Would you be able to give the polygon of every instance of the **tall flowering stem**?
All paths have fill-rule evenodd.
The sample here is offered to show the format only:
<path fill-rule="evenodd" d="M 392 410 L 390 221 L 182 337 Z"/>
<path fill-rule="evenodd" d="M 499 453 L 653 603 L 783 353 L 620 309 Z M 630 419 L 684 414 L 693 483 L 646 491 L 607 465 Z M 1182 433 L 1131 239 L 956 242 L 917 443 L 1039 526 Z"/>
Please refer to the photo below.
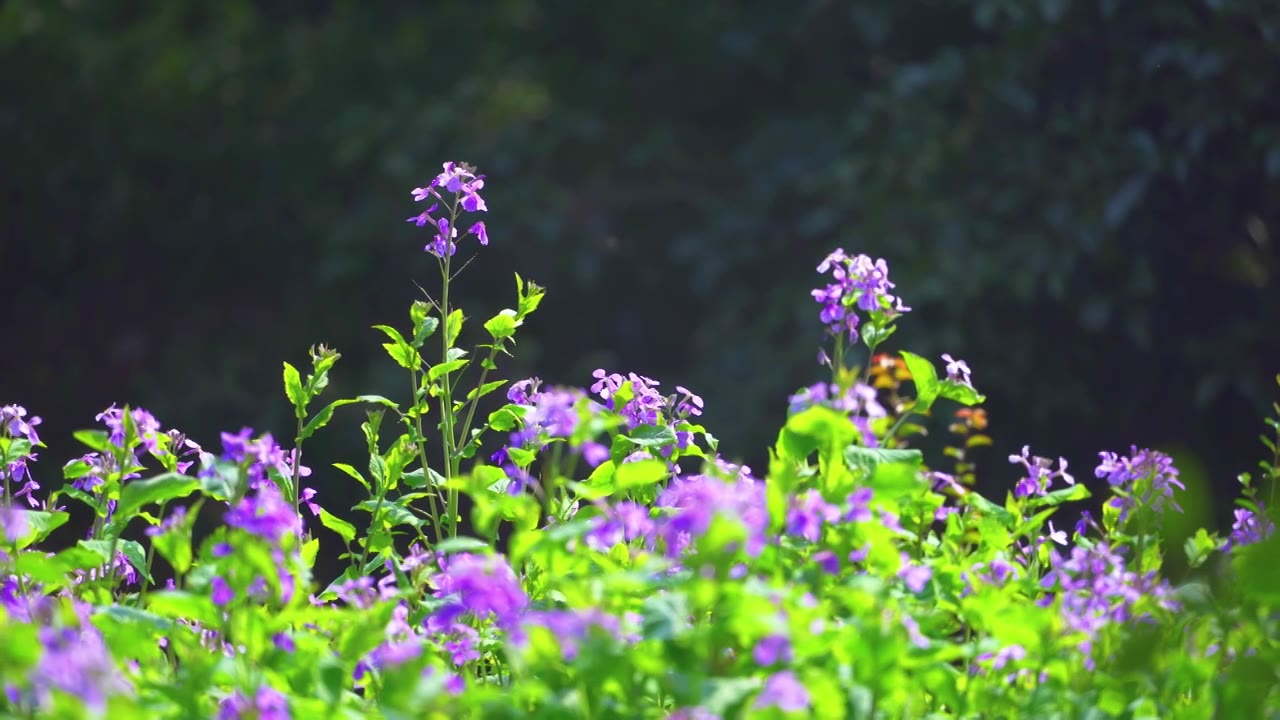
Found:
<path fill-rule="evenodd" d="M 456 251 L 457 224 L 462 213 L 487 212 L 487 205 L 478 192 L 484 187 L 484 176 L 475 174 L 475 169 L 464 163 L 447 162 L 443 166 L 443 171 L 426 186 L 412 191 L 416 202 L 434 198 L 435 202 L 422 214 L 408 219 L 421 227 L 431 223 L 438 232 L 424 249 L 437 257 L 441 278 L 441 298 L 438 309 L 444 325 L 441 350 L 441 364 L 451 362 L 450 353 L 463 319 L 460 311 L 450 311 L 450 288 L 453 271 L 451 260 Z M 458 449 L 453 402 L 454 384 L 448 372 L 439 378 L 441 420 L 440 426 L 444 457 L 444 475 L 446 483 L 446 523 L 449 537 L 456 536 L 459 522 L 458 513 L 459 490 L 451 482 L 459 473 L 461 456 Z M 482 246 L 488 244 L 487 231 L 483 222 L 476 222 L 464 234 L 476 236 Z M 437 218 L 434 214 L 443 204 L 446 216 Z"/>

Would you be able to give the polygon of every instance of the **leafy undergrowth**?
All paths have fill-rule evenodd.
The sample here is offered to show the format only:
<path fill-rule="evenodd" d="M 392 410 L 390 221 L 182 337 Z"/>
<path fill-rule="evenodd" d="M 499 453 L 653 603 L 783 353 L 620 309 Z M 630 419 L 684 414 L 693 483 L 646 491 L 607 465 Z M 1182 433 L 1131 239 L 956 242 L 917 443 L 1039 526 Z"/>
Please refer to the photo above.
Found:
<path fill-rule="evenodd" d="M 457 346 L 467 318 L 448 297 L 459 235 L 488 245 L 487 227 L 463 218 L 485 211 L 484 178 L 463 164 L 452 164 L 413 197 L 433 205 L 412 221 L 435 232 L 426 250 L 439 261 L 440 300 L 412 304 L 408 333 L 380 325 L 388 355 L 411 379 L 414 395 L 401 401 L 375 396 L 338 399 L 315 409 L 339 354 L 313 347 L 306 374 L 286 362 L 283 385 L 298 422 L 292 449 L 249 430 L 221 435 L 219 449 L 208 449 L 140 409 L 111 407 L 96 418 L 105 428 L 76 433 L 91 452 L 63 468 L 65 485 L 47 494 L 34 477 L 39 419 L 15 404 L 0 408 L 0 577 L 0 711 L 12 717 L 942 718 L 1189 718 L 1274 716 L 1280 709 L 1280 577 L 1272 560 L 1280 550 L 1269 510 L 1280 463 L 1272 436 L 1258 478 L 1242 474 L 1236 521 L 1227 537 L 1201 530 L 1173 543 L 1184 488 L 1169 457 L 1149 449 L 1102 453 L 1094 474 L 1108 494 L 1099 517 L 1053 518 L 1091 495 L 1065 466 L 1021 450 L 1003 503 L 976 494 L 971 449 L 991 442 L 967 364 L 945 355 L 942 374 L 926 357 L 879 351 L 906 312 L 883 262 L 836 251 L 817 267 L 825 279 L 814 295 L 831 344 L 818 358 L 829 378 L 795 394 L 764 473 L 727 462 L 700 420 L 703 400 L 683 386 L 666 395 L 650 377 L 597 370 L 589 388 L 547 386 L 534 377 L 507 385 L 505 405 L 478 415 L 481 400 L 507 384 L 490 376 L 545 291 L 518 276 L 516 305 L 483 323 L 483 340 L 468 351 Z M 313 470 L 302 464 L 304 443 L 347 404 L 365 409 L 368 461 Z M 954 445 L 933 465 L 910 445 L 948 403 Z M 312 578 L 321 532 L 342 538 L 346 571 L 324 588 Z M 48 547 L 50 533 L 68 521 L 67 503 L 83 503 L 95 513 L 88 537 L 67 548 Z M 368 499 L 336 514 L 322 506 L 324 486 L 357 482 Z M 215 531 L 193 538 L 199 514 L 219 519 Z M 1177 556 L 1178 578 L 1164 571 Z"/>

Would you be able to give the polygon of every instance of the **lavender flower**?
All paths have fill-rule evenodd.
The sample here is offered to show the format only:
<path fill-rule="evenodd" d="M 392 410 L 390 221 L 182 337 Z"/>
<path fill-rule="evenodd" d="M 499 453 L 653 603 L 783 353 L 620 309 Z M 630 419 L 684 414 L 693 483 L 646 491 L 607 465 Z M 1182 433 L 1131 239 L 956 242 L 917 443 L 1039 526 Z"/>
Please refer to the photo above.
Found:
<path fill-rule="evenodd" d="M 1265 514 L 1264 504 L 1258 503 L 1258 513 L 1245 508 L 1237 508 L 1233 510 L 1234 518 L 1231 534 L 1224 546 L 1225 551 L 1234 547 L 1257 543 L 1267 538 L 1275 531 L 1275 525 Z"/>
<path fill-rule="evenodd" d="M 1067 472 L 1067 461 L 1063 458 L 1058 458 L 1058 470 L 1052 471 L 1052 461 L 1046 458 L 1029 455 L 1029 446 L 1024 446 L 1020 455 L 1009 455 L 1010 463 L 1023 465 L 1027 474 L 1015 484 L 1014 496 L 1019 499 L 1044 495 L 1049 492 L 1054 479 L 1060 479 L 1068 485 L 1075 485 L 1075 478 Z"/>
<path fill-rule="evenodd" d="M 526 627 L 537 626 L 545 628 L 551 632 L 562 650 L 564 660 L 570 662 L 576 659 L 582 642 L 586 640 L 595 632 L 620 640 L 637 641 L 637 636 L 624 634 L 618 617 L 595 608 L 581 609 L 541 611 L 530 613 L 525 620 Z"/>
<path fill-rule="evenodd" d="M 245 718 L 256 718 L 256 720 L 289 720 L 290 714 L 287 697 L 268 686 L 261 686 L 251 700 L 238 691 L 223 700 L 219 705 L 217 719 L 222 720 L 241 720 Z"/>
<path fill-rule="evenodd" d="M 77 607 L 77 614 L 82 615 L 79 627 L 40 627 L 37 636 L 44 652 L 30 679 L 42 706 L 50 702 L 50 691 L 56 689 L 77 697 L 90 708 L 100 712 L 105 709 L 107 697 L 118 694 L 133 694 L 133 688 L 117 669 L 100 633 L 87 618 L 88 609 Z"/>
<path fill-rule="evenodd" d="M 760 639 L 753 649 L 752 655 L 757 664 L 764 668 L 778 663 L 789 663 L 793 656 L 791 641 L 786 635 L 778 634 L 770 634 Z"/>
<path fill-rule="evenodd" d="M 972 386 L 970 378 L 970 370 L 966 363 L 962 360 L 953 359 L 951 355 L 945 353 L 941 356 L 946 364 L 946 369 L 948 380 L 964 385 Z"/>
<path fill-rule="evenodd" d="M 284 500 L 279 490 L 268 484 L 260 487 L 254 496 L 243 498 L 226 513 L 225 520 L 228 525 L 241 529 L 275 544 L 280 543 L 283 538 L 290 535 L 296 536 L 301 533 L 302 525 L 301 518 L 289 503 Z"/>
<path fill-rule="evenodd" d="M 840 508 L 825 501 L 817 490 L 810 489 L 797 497 L 792 505 L 788 508 L 786 516 L 786 529 L 789 534 L 803 538 L 815 544 L 820 538 L 823 525 L 838 522 L 842 513 Z"/>
<path fill-rule="evenodd" d="M 758 554 L 768 542 L 767 530 L 769 522 L 763 485 L 748 476 L 729 482 L 704 475 L 676 476 L 670 484 L 659 496 L 655 504 L 658 508 L 668 508 L 668 513 L 655 530 L 654 535 L 665 547 L 667 557 L 676 558 L 683 554 L 694 538 L 707 530 L 716 514 L 722 513 L 742 521 L 747 530 L 746 553 L 753 556 Z"/>
<path fill-rule="evenodd" d="M 836 249 L 818 266 L 817 271 L 822 274 L 830 272 L 834 282 L 812 291 L 811 295 L 821 305 L 820 320 L 834 336 L 847 332 L 851 340 L 856 340 L 860 320 L 854 309 L 869 313 L 882 313 L 890 318 L 911 310 L 889 291 L 896 287 L 889 281 L 887 265 L 883 259 L 872 261 L 868 255 L 847 256 L 842 249 Z"/>
<path fill-rule="evenodd" d="M 466 553 L 440 558 L 441 572 L 430 580 L 436 589 L 432 596 L 446 601 L 428 618 L 428 629 L 439 631 L 453 624 L 454 620 L 467 612 L 480 620 L 492 616 L 500 627 L 507 629 L 513 628 L 529 602 L 519 580 L 504 558 L 497 556 L 480 556 Z"/>
<path fill-rule="evenodd" d="M 797 678 L 794 672 L 787 670 L 783 670 L 771 675 L 766 681 L 764 687 L 755 702 L 755 708 L 764 710 L 771 707 L 775 707 L 785 712 L 800 712 L 809 708 L 811 701 L 809 692 Z"/>
<path fill-rule="evenodd" d="M 1183 509 L 1173 500 L 1174 488 L 1185 490 L 1185 486 L 1178 478 L 1178 472 L 1170 457 L 1160 452 L 1146 449 L 1140 450 L 1133 445 L 1130 457 L 1123 457 L 1111 452 L 1099 453 L 1101 460 L 1095 472 L 1097 477 L 1104 478 L 1117 493 L 1107 504 L 1119 511 L 1119 518 L 1122 523 L 1136 506 L 1148 507 L 1156 513 L 1162 512 L 1166 506 L 1171 506 L 1180 513 Z"/>

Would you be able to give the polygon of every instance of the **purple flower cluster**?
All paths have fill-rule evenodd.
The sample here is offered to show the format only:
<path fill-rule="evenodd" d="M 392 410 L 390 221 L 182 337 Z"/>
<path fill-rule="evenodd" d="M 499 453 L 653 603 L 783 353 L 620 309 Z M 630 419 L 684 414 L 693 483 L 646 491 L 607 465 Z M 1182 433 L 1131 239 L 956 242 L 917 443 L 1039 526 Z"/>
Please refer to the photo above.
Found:
<path fill-rule="evenodd" d="M 1256 543 L 1268 538 L 1275 530 L 1275 525 L 1265 514 L 1265 506 L 1259 502 L 1257 513 L 1245 508 L 1237 508 L 1233 511 L 1234 519 L 1230 536 L 1225 544 L 1224 549 Z"/>
<path fill-rule="evenodd" d="M 1029 455 L 1029 446 L 1024 446 L 1020 455 L 1009 455 L 1009 462 L 1013 464 L 1022 464 L 1027 474 L 1015 484 L 1014 495 L 1018 499 L 1042 496 L 1049 492 L 1055 479 L 1060 479 L 1068 485 L 1075 485 L 1075 478 L 1067 472 L 1067 461 L 1063 458 L 1058 458 L 1058 470 L 1052 470 L 1053 462 L 1046 458 Z"/>
<path fill-rule="evenodd" d="M 8 504 L 3 492 L 11 492 L 13 498 L 24 497 L 31 507 L 40 507 L 33 493 L 41 487 L 30 475 L 28 463 L 37 459 L 37 453 L 29 452 L 8 459 L 0 468 L 0 500 Z M 43 421 L 37 415 L 27 419 L 27 411 L 24 407 L 16 405 L 0 406 L 0 437 L 25 439 L 33 448 L 42 445 L 34 427 Z M 12 486 L 21 482 L 21 486 L 15 491 Z"/>
<path fill-rule="evenodd" d="M 239 433 L 222 432 L 220 437 L 223 447 L 222 460 L 236 464 L 248 462 L 247 475 L 250 488 L 259 489 L 268 485 L 274 485 L 278 479 L 291 478 L 297 449 L 286 451 L 277 444 L 271 433 L 266 433 L 255 439 L 251 428 L 245 426 Z M 298 471 L 299 477 L 308 477 L 312 473 L 309 467 L 299 465 Z"/>
<path fill-rule="evenodd" d="M 269 686 L 264 685 L 258 688 L 252 699 L 238 691 L 219 702 L 217 720 L 247 720 L 251 718 L 258 720 L 287 720 L 291 717 L 287 697 Z"/>
<path fill-rule="evenodd" d="M 284 537 L 301 535 L 302 527 L 302 520 L 291 504 L 285 501 L 279 490 L 273 484 L 262 484 L 254 494 L 243 498 L 229 509 L 225 516 L 225 520 L 228 525 L 245 531 L 277 546 Z"/>
<path fill-rule="evenodd" d="M 443 171 L 425 187 L 415 188 L 412 192 L 415 202 L 433 198 L 437 201 L 421 214 L 407 219 L 420 227 L 431 224 L 437 231 L 432 242 L 423 249 L 440 258 L 450 257 L 455 254 L 458 229 L 455 224 L 458 211 L 464 211 L 470 213 L 487 212 L 487 205 L 478 192 L 484 187 L 484 176 L 475 174 L 474 169 L 464 163 L 445 162 L 443 166 Z M 488 245 L 487 230 L 484 221 L 479 221 L 470 226 L 466 234 L 476 236 L 481 245 Z M 452 216 L 436 218 L 433 214 L 440 208 L 440 203 L 445 203 Z M 440 191 L 453 194 L 452 200 L 445 200 Z"/>
<path fill-rule="evenodd" d="M 638 642 L 641 638 L 637 633 L 624 631 L 621 619 L 616 616 L 595 608 L 582 609 L 552 610 L 530 612 L 525 619 L 526 629 L 536 626 L 547 629 L 556 639 L 561 649 L 564 660 L 571 662 L 577 658 L 582 643 L 590 638 L 594 631 L 622 642 Z M 629 619 L 634 626 L 638 621 L 638 617 L 633 616 Z"/>
<path fill-rule="evenodd" d="M 1100 452 L 1101 461 L 1095 472 L 1097 477 L 1104 478 L 1117 493 L 1107 504 L 1119 511 L 1119 519 L 1123 523 L 1134 508 L 1140 506 L 1150 508 L 1158 514 L 1170 505 L 1180 513 L 1182 509 L 1173 498 L 1175 488 L 1185 491 L 1185 487 L 1178 477 L 1179 473 L 1170 457 L 1157 451 L 1131 447 L 1131 456 L 1123 457 L 1111 452 Z"/>
<path fill-rule="evenodd" d="M 59 627 L 45 625 L 38 630 L 38 638 L 43 652 L 37 665 L 29 675 L 35 701 L 46 709 L 51 702 L 51 691 L 56 689 L 79 698 L 91 709 L 100 712 L 105 709 L 108 697 L 115 695 L 132 695 L 134 689 L 117 668 L 101 634 L 88 618 L 92 610 L 88 605 L 74 602 L 78 624 Z"/>
<path fill-rule="evenodd" d="M 1143 597 L 1154 601 L 1159 606 L 1173 611 L 1178 606 L 1172 598 L 1172 589 L 1153 572 L 1144 576 L 1127 569 L 1124 557 L 1105 543 L 1075 545 L 1065 557 L 1056 550 L 1051 551 L 1051 569 L 1041 579 L 1041 586 L 1047 593 L 1037 604 L 1048 608 L 1055 600 L 1055 594 L 1061 598 L 1061 610 L 1067 627 L 1084 635 L 1079 649 L 1087 655 L 1091 652 L 1093 640 L 1104 626 L 1114 623 L 1123 623 L 1135 618 L 1135 606 Z"/>
<path fill-rule="evenodd" d="M 904 306 L 901 299 L 890 292 L 895 286 L 889 279 L 887 265 L 883 259 L 873 261 L 869 256 L 862 254 L 850 257 L 841 249 L 837 249 L 821 262 L 816 271 L 822 274 L 830 273 L 833 281 L 824 287 L 813 290 L 811 294 L 822 307 L 819 318 L 834 336 L 847 332 L 851 340 L 856 340 L 860 318 L 856 311 L 882 314 L 887 317 L 893 317 L 911 311 Z"/>
<path fill-rule="evenodd" d="M 444 632 L 450 629 L 458 619 L 466 615 L 482 620 L 492 617 L 499 627 L 509 630 L 517 629 L 519 618 L 530 603 L 519 579 L 503 557 L 498 556 L 462 553 L 439 558 L 441 571 L 430 580 L 435 589 L 432 596 L 445 601 L 428 617 L 427 628 L 434 632 Z"/>

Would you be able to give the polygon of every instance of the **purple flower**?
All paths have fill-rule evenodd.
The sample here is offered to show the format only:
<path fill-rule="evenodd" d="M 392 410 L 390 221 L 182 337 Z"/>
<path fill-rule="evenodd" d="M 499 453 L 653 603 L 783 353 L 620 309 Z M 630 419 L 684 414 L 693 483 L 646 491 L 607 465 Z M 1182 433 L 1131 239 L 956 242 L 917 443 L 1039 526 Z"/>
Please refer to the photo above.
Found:
<path fill-rule="evenodd" d="M 1010 662 L 1025 659 L 1027 652 L 1021 645 L 1015 644 L 1005 647 L 994 653 L 989 652 L 980 654 L 975 659 L 980 662 L 992 661 L 992 668 L 996 670 L 1001 670 Z"/>
<path fill-rule="evenodd" d="M 119 672 L 98 630 L 85 618 L 81 618 L 80 627 L 40 627 L 38 637 L 43 650 L 43 655 L 30 677 L 37 695 L 45 706 L 50 701 L 49 690 L 57 689 L 79 698 L 90 708 L 100 712 L 105 709 L 107 697 L 118 694 L 132 694 L 133 688 Z M 87 616 L 87 609 L 77 608 L 77 614 Z"/>
<path fill-rule="evenodd" d="M 1041 578 L 1042 589 L 1060 596 L 1063 619 L 1068 627 L 1083 634 L 1085 638 L 1080 648 L 1083 653 L 1091 649 L 1092 638 L 1107 624 L 1126 622 L 1134 617 L 1134 606 L 1142 597 L 1154 601 L 1155 606 L 1170 610 L 1176 609 L 1177 604 L 1172 598 L 1172 590 L 1166 582 L 1157 578 L 1155 572 L 1141 576 L 1127 568 L 1124 558 L 1104 542 L 1086 547 L 1078 544 L 1065 556 L 1051 550 L 1051 570 Z M 1049 594 L 1039 603 L 1046 606 L 1053 603 L 1055 595 Z"/>
<path fill-rule="evenodd" d="M 668 399 L 656 390 L 659 384 L 656 380 L 630 372 L 625 378 L 619 374 L 608 374 L 602 369 L 598 369 L 592 373 L 598 381 L 591 386 L 591 390 L 602 398 L 608 408 L 623 415 L 627 420 L 628 428 L 633 429 L 641 425 L 658 425 L 661 412 L 668 408 Z M 627 381 L 631 385 L 632 397 L 622 408 L 616 407 L 616 393 Z"/>
<path fill-rule="evenodd" d="M 849 256 L 840 248 L 823 260 L 817 269 L 820 274 L 830 273 L 833 281 L 824 287 L 813 290 L 811 294 L 822 307 L 819 318 L 832 334 L 848 333 L 851 340 L 855 340 L 860 319 L 854 310 L 882 314 L 886 319 L 910 311 L 890 291 L 896 286 L 888 280 L 888 267 L 883 259 L 873 261 L 867 255 Z"/>
<path fill-rule="evenodd" d="M 808 709 L 811 701 L 809 693 L 793 672 L 789 670 L 784 670 L 774 674 L 767 679 L 761 693 L 756 697 L 755 708 L 760 709 L 776 707 L 785 712 L 799 712 Z"/>
<path fill-rule="evenodd" d="M 753 556 L 758 554 L 769 541 L 767 532 L 769 521 L 763 486 L 748 475 L 732 482 L 704 475 L 676 476 L 660 494 L 655 504 L 658 508 L 668 508 L 668 513 L 655 530 L 654 537 L 662 541 L 668 557 L 675 558 L 683 554 L 694 538 L 707 531 L 715 515 L 721 514 L 740 520 L 745 526 L 747 533 L 745 552 Z"/>
<path fill-rule="evenodd" d="M 619 618 L 595 607 L 586 609 L 554 610 L 530 613 L 525 622 L 530 626 L 539 626 L 548 629 L 561 647 L 564 660 L 571 662 L 578 656 L 581 643 L 589 638 L 594 631 L 619 640 L 636 640 L 636 636 L 624 636 Z"/>
<path fill-rule="evenodd" d="M 788 533 L 815 543 L 820 539 L 823 524 L 837 522 L 841 515 L 840 508 L 825 501 L 817 490 L 811 489 L 797 497 L 792 505 L 788 508 L 786 516 L 786 529 Z"/>
<path fill-rule="evenodd" d="M 865 522 L 872 519 L 870 505 L 873 495 L 873 490 L 869 487 L 861 487 L 854 491 L 847 500 L 848 509 L 842 519 L 846 522 Z"/>
<path fill-rule="evenodd" d="M 962 360 L 953 359 L 951 355 L 944 353 L 941 357 L 945 361 L 948 380 L 964 385 L 972 386 L 970 379 L 970 370 L 966 363 Z"/>
<path fill-rule="evenodd" d="M 24 407 L 17 405 L 0 406 L 0 435 L 12 438 L 22 437 L 28 440 L 34 447 L 42 444 L 34 428 L 42 422 L 41 418 L 36 416 L 26 419 L 28 412 Z"/>
<path fill-rule="evenodd" d="M 1009 455 L 1010 463 L 1023 465 L 1027 474 L 1015 484 L 1014 494 L 1015 498 L 1024 498 L 1042 496 L 1049 492 L 1054 479 L 1061 479 L 1068 485 L 1075 485 L 1074 477 L 1067 472 L 1067 461 L 1063 458 L 1058 458 L 1058 470 L 1052 471 L 1052 461 L 1046 458 L 1029 455 L 1029 446 L 1024 446 L 1020 455 Z"/>
<path fill-rule="evenodd" d="M 500 627 L 511 629 L 530 602 L 518 578 L 504 559 L 499 556 L 481 556 L 465 553 L 440 558 L 441 572 L 430 580 L 436 589 L 432 596 L 446 600 L 430 617 L 428 627 L 434 629 L 451 625 L 454 619 L 465 613 L 470 613 L 480 620 L 492 615 Z"/>
<path fill-rule="evenodd" d="M 24 538 L 29 530 L 29 525 L 26 518 L 26 511 L 6 504 L 0 504 L 0 534 L 9 543 L 15 543 Z"/>
<path fill-rule="evenodd" d="M 606 552 L 618 543 L 628 543 L 637 539 L 649 537 L 656 527 L 655 523 L 650 517 L 650 511 L 647 506 L 628 501 L 623 501 L 614 505 L 605 507 L 603 514 L 592 519 L 592 527 L 584 534 L 584 541 L 588 546 L 600 552 Z"/>
<path fill-rule="evenodd" d="M 1109 505 L 1119 510 L 1120 522 L 1126 521 L 1131 510 L 1138 506 L 1149 507 L 1156 513 L 1161 513 L 1166 506 L 1171 506 L 1180 513 L 1183 509 L 1173 500 L 1174 488 L 1185 490 L 1185 486 L 1178 478 L 1178 471 L 1170 457 L 1160 452 L 1146 449 L 1140 450 L 1133 445 L 1130 457 L 1123 457 L 1111 452 L 1100 452 L 1100 462 L 1095 472 L 1097 477 L 1106 479 L 1111 487 L 1116 490 L 1116 495 L 1108 501 Z"/>
<path fill-rule="evenodd" d="M 224 699 L 219 705 L 217 719 L 222 720 L 241 720 L 245 718 L 256 718 L 256 720 L 288 720 L 290 715 L 287 697 L 267 685 L 258 689 L 252 701 L 239 691 Z"/>
<path fill-rule="evenodd" d="M 210 583 L 211 591 L 211 598 L 214 604 L 221 607 L 226 605 L 234 599 L 235 595 L 234 591 L 221 576 L 215 576 Z"/>
<path fill-rule="evenodd" d="M 898 574 L 912 593 L 919 593 L 923 591 L 932 576 L 932 571 L 930 567 L 905 563 Z"/>
<path fill-rule="evenodd" d="M 242 499 L 226 513 L 225 520 L 227 524 L 262 538 L 276 545 L 286 536 L 300 534 L 302 529 L 301 518 L 273 485 L 267 484 L 260 487 L 254 496 Z"/>
<path fill-rule="evenodd" d="M 789 663 L 793 656 L 790 639 L 786 635 L 776 634 L 766 635 L 758 641 L 753 649 L 753 658 L 760 667 L 767 667 L 779 663 Z"/>
<path fill-rule="evenodd" d="M 482 246 L 487 246 L 489 242 L 486 226 L 484 222 L 475 222 L 468 230 L 468 234 L 475 235 Z"/>
<path fill-rule="evenodd" d="M 1264 504 L 1259 503 L 1257 513 L 1245 508 L 1234 508 L 1233 513 L 1235 518 L 1232 526 L 1232 530 L 1224 549 L 1260 542 L 1270 536 L 1275 531 L 1275 524 L 1264 514 L 1265 510 Z"/>

